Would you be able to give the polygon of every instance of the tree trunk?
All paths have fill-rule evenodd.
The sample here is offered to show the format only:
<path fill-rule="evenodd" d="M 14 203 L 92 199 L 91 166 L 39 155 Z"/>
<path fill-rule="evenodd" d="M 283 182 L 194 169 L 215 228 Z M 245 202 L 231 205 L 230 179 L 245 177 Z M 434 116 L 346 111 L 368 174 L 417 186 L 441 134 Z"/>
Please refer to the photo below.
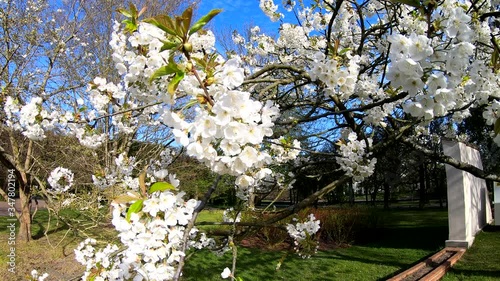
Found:
<path fill-rule="evenodd" d="M 252 190 L 250 193 L 249 191 L 248 206 L 250 210 L 254 210 L 255 208 L 255 194 Z"/>
<path fill-rule="evenodd" d="M 426 190 L 425 181 L 425 164 L 421 164 L 419 168 L 419 182 L 420 186 L 419 193 L 419 208 L 422 209 L 424 208 L 425 202 L 425 188 Z"/>
<path fill-rule="evenodd" d="M 17 234 L 18 241 L 27 242 L 31 241 L 31 199 L 30 201 L 31 194 L 29 185 L 21 184 L 19 191 L 20 200 L 21 206 L 21 210 L 18 217 L 20 225 L 18 235 Z"/>
<path fill-rule="evenodd" d="M 374 187 L 374 189 L 371 195 L 371 203 L 374 207 L 376 204 L 377 195 L 378 191 L 378 187 Z"/>
<path fill-rule="evenodd" d="M 349 203 L 352 207 L 353 206 L 355 201 L 354 190 L 354 185 L 352 181 L 350 181 L 349 186 Z"/>
<path fill-rule="evenodd" d="M 386 181 L 384 184 L 384 209 L 389 209 L 390 190 L 390 186 Z"/>

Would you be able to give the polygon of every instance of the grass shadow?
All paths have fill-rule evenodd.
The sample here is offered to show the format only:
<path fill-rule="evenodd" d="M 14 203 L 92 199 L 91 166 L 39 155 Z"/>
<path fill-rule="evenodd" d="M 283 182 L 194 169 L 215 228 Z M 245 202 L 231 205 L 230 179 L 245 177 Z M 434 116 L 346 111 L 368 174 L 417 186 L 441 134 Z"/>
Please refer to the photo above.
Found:
<path fill-rule="evenodd" d="M 369 242 L 360 244 L 369 247 L 378 247 L 401 249 L 410 249 L 435 250 L 442 248 L 446 239 L 448 238 L 448 213 L 446 209 L 426 209 L 422 210 L 416 209 L 400 209 L 396 210 L 382 210 L 377 214 L 382 217 L 383 225 L 377 229 L 374 234 L 376 239 L 371 239 Z"/>
<path fill-rule="evenodd" d="M 63 221 L 59 220 L 56 215 L 51 215 L 48 211 L 44 210 L 38 212 L 33 219 L 32 224 L 32 239 L 37 240 L 42 238 L 46 236 L 44 235 L 56 234 L 62 231 L 66 231 L 70 229 L 69 225 L 68 225 Z M 70 212 L 66 211 L 61 214 L 63 215 L 78 219 L 81 215 L 76 212 Z M 46 232 L 47 227 L 50 229 Z"/>
<path fill-rule="evenodd" d="M 443 247 L 444 243 L 448 236 L 448 226 L 424 226 L 422 227 L 387 228 L 379 230 L 378 234 L 379 236 L 377 240 L 362 245 L 364 246 L 382 248 L 409 249 L 435 250 Z"/>

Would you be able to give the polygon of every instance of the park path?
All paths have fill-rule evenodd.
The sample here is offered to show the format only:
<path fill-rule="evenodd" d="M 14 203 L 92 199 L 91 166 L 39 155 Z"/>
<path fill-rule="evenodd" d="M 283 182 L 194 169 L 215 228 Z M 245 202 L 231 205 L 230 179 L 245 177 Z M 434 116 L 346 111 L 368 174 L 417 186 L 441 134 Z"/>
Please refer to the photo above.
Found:
<path fill-rule="evenodd" d="M 9 216 L 8 209 L 10 207 L 7 202 L 2 201 L 1 203 L 0 201 L 0 216 Z M 32 210 L 35 210 L 38 206 L 38 209 L 45 209 L 47 205 L 46 204 L 45 200 L 36 200 L 38 201 L 38 205 L 35 204 L 35 200 L 32 200 Z M 16 199 L 15 209 L 19 211 L 21 208 L 20 200 L 18 199 Z"/>

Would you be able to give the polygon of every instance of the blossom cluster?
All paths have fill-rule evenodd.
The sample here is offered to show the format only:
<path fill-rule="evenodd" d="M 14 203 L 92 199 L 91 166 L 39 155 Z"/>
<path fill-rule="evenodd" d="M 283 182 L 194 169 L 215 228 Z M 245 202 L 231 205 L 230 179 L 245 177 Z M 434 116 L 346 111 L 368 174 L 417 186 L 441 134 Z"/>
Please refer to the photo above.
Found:
<path fill-rule="evenodd" d="M 73 182 L 74 174 L 68 169 L 60 167 L 57 167 L 57 168 L 53 170 L 48 178 L 49 183 L 52 188 L 48 190 L 51 193 L 56 194 L 60 194 L 66 192 L 70 189 L 73 184 Z"/>
<path fill-rule="evenodd" d="M 299 242 L 307 238 L 307 237 L 315 235 L 316 233 L 320 228 L 320 221 L 315 219 L 315 215 L 311 214 L 308 216 L 308 220 L 302 223 L 299 222 L 294 225 L 295 224 L 288 224 L 286 228 L 287 228 L 287 231 L 291 237 L 295 240 Z"/>
<path fill-rule="evenodd" d="M 494 101 L 489 105 L 488 105 L 483 113 L 483 117 L 488 125 L 493 125 L 497 126 L 496 124 L 500 121 L 496 121 L 500 119 L 500 102 L 498 101 Z M 499 145 L 500 145 L 500 134 L 497 132 L 491 132 L 494 141 Z"/>
<path fill-rule="evenodd" d="M 224 279 L 226 279 L 230 277 L 231 276 L 232 276 L 231 270 L 227 267 L 226 267 L 221 274 L 221 277 Z"/>
<path fill-rule="evenodd" d="M 36 270 L 32 270 L 31 273 L 31 281 L 44 281 L 49 275 L 48 273 L 44 273 L 40 275 L 40 273 Z"/>
<path fill-rule="evenodd" d="M 272 22 L 276 21 L 282 17 L 283 17 L 283 15 L 277 12 L 278 6 L 274 4 L 273 0 L 260 0 L 260 4 L 259 6 L 266 16 L 267 15 L 271 20 Z"/>
<path fill-rule="evenodd" d="M 6 124 L 16 130 L 21 131 L 23 135 L 30 139 L 39 140 L 45 138 L 45 134 L 44 129 L 52 129 L 54 126 L 54 122 L 46 118 L 41 123 L 42 116 L 48 117 L 49 113 L 45 110 L 42 109 L 42 99 L 38 97 L 31 98 L 29 102 L 24 105 L 19 104 L 19 101 L 9 96 L 8 96 L 5 102 L 4 109 L 6 116 Z M 51 117 L 57 117 L 57 112 L 54 112 Z"/>
<path fill-rule="evenodd" d="M 316 252 L 318 247 L 317 243 L 314 239 L 315 234 L 319 231 L 320 227 L 320 221 L 316 219 L 314 215 L 310 214 L 307 221 L 302 222 L 298 222 L 295 224 L 287 224 L 286 228 L 289 235 L 294 241 L 294 249 L 301 257 L 306 258 L 310 257 L 310 255 Z"/>
<path fill-rule="evenodd" d="M 347 66 L 343 66 L 334 59 L 326 58 L 323 53 L 318 52 L 315 56 L 315 63 L 313 68 L 310 73 L 311 79 L 317 79 L 326 84 L 326 88 L 325 95 L 329 96 L 332 95 L 336 95 L 340 96 L 341 100 L 346 100 L 353 94 L 356 80 L 359 72 L 359 65 L 360 57 L 356 55 L 349 58 L 349 62 Z"/>
<path fill-rule="evenodd" d="M 230 208 L 223 211 L 223 222 L 236 222 L 236 223 L 241 221 L 241 212 L 238 212 L 233 209 L 235 208 Z"/>
<path fill-rule="evenodd" d="M 176 267 L 181 257 L 185 255 L 185 249 L 194 248 L 200 249 L 214 246 L 214 240 L 206 237 L 203 233 L 199 236 L 197 228 L 191 228 L 189 235 L 189 242 L 184 249 L 184 236 L 187 225 L 192 218 L 194 210 L 199 202 L 193 199 L 184 201 L 182 192 L 176 194 L 170 191 L 153 192 L 150 197 L 141 201 L 143 206 L 140 212 L 130 212 L 131 205 L 120 203 L 113 203 L 113 217 L 112 222 L 118 232 L 122 245 L 120 249 L 115 245 L 107 245 L 104 249 L 96 250 L 93 246 L 96 240 L 88 239 L 82 243 L 75 251 L 76 259 L 87 267 L 82 280 L 91 280 L 97 276 L 109 280 L 127 280 L 131 279 L 138 280 L 171 280 L 174 276 Z M 129 196 L 136 196 L 131 192 Z"/>
<path fill-rule="evenodd" d="M 115 84 L 100 78 L 95 79 L 89 90 L 92 105 L 96 109 L 92 115 L 104 114 L 110 100 L 118 102 L 127 100 L 127 107 L 132 108 L 152 103 L 159 99 L 165 103 L 161 106 L 150 106 L 145 113 L 154 113 L 155 115 L 141 114 L 147 121 L 168 126 L 178 144 L 186 147 L 187 154 L 201 161 L 217 173 L 237 176 L 236 184 L 239 188 L 238 193 L 242 199 L 264 178 L 268 175 L 270 170 L 265 168 L 272 163 L 279 163 L 293 159 L 301 145 L 296 141 L 281 143 L 285 149 L 274 148 L 272 152 L 266 152 L 260 145 L 265 139 L 272 136 L 274 121 L 279 115 L 279 108 L 272 101 L 262 102 L 253 99 L 249 92 L 237 89 L 242 85 L 244 78 L 244 70 L 241 65 L 241 60 L 237 57 L 226 60 L 218 57 L 212 74 L 208 74 L 203 71 L 186 72 L 175 93 L 166 94 L 169 78 L 165 76 L 150 81 L 155 72 L 167 62 L 171 51 L 162 49 L 165 32 L 150 23 L 140 22 L 136 32 L 129 35 L 116 24 L 112 38 L 113 57 L 118 73 L 124 78 L 120 84 Z M 192 57 L 214 50 L 213 34 L 209 32 L 201 35 L 192 35 L 189 39 L 192 46 Z M 118 128 L 117 132 L 129 133 L 140 121 L 121 114 L 117 114 L 112 117 L 112 122 Z M 182 110 L 174 110 L 182 97 L 189 99 Z M 178 67 L 188 69 L 192 63 L 187 60 L 181 60 Z M 147 53 L 137 51 L 137 46 L 146 46 Z M 94 143 L 99 143 L 97 134 L 90 134 Z M 192 108 L 192 101 L 198 102 L 200 106 Z M 146 116 L 159 116 L 159 119 L 151 120 Z M 194 116 L 189 120 L 184 117 L 188 114 Z M 211 81 L 202 85 L 200 80 Z M 296 149 L 286 149 L 288 145 Z"/>
<path fill-rule="evenodd" d="M 139 190 L 139 183 L 138 178 L 133 175 L 133 172 L 136 167 L 135 157 L 128 157 L 122 153 L 114 160 L 114 165 L 106 169 L 106 170 L 99 174 L 92 175 L 93 184 L 100 190 L 104 190 L 113 186 L 120 186 L 128 190 Z"/>
<path fill-rule="evenodd" d="M 372 143 L 372 139 L 360 140 L 357 139 L 357 134 L 353 132 L 348 134 L 346 143 L 342 143 L 339 148 L 339 152 L 341 156 L 336 157 L 337 162 L 345 172 L 347 176 L 352 176 L 355 182 L 362 182 L 366 178 L 373 174 L 377 160 L 376 158 L 367 159 L 367 149 Z"/>

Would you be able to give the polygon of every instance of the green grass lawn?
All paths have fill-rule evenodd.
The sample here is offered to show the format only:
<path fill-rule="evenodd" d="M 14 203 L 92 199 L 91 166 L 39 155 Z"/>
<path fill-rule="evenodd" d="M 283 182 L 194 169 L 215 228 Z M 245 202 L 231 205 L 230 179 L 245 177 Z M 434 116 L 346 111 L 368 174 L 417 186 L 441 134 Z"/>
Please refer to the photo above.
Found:
<path fill-rule="evenodd" d="M 294 255 L 287 256 L 280 269 L 276 272 L 276 267 L 284 252 L 263 251 L 256 249 L 239 248 L 238 257 L 236 275 L 246 280 L 379 280 L 383 280 L 425 256 L 429 255 L 429 251 L 417 249 L 405 249 L 379 248 L 367 246 L 355 246 L 348 248 L 320 252 L 309 259 L 302 259 Z M 232 255 L 228 253 L 221 257 L 207 251 L 202 251 L 190 259 L 184 272 L 185 280 L 222 280 L 220 274 L 225 267 L 231 267 Z"/>
<path fill-rule="evenodd" d="M 278 272 L 275 268 L 286 252 L 280 251 L 263 251 L 258 249 L 238 248 L 238 258 L 236 275 L 246 280 L 384 280 L 393 275 L 406 269 L 423 258 L 432 254 L 442 248 L 447 237 L 447 211 L 439 209 L 429 209 L 427 210 L 393 210 L 389 211 L 375 210 L 383 219 L 383 229 L 373 234 L 377 237 L 372 242 L 354 246 L 318 252 L 318 254 L 309 259 L 303 259 L 293 254 L 288 255 Z M 231 252 L 220 257 L 208 251 L 202 251 L 192 256 L 188 262 L 184 274 L 184 280 L 222 280 L 220 274 L 225 267 L 231 267 L 232 261 Z M 200 216 L 199 221 L 217 221 L 222 216 L 213 213 Z"/>
<path fill-rule="evenodd" d="M 496 226 L 489 226 L 476 236 L 474 243 L 470 249 L 469 248 L 461 259 L 445 276 L 442 280 L 445 281 L 460 281 L 464 280 L 471 281 L 487 281 L 500 280 L 500 227 Z"/>
<path fill-rule="evenodd" d="M 280 269 L 276 271 L 276 266 L 285 255 L 286 251 L 270 251 L 259 249 L 238 247 L 238 258 L 236 275 L 246 280 L 292 280 L 296 281 L 333 280 L 384 280 L 408 268 L 422 259 L 434 253 L 443 247 L 448 234 L 446 210 L 436 209 L 417 210 L 397 209 L 386 211 L 374 209 L 382 219 L 381 228 L 371 234 L 374 238 L 368 242 L 347 247 L 321 251 L 309 259 L 303 259 L 293 254 L 286 255 Z M 33 228 L 34 241 L 28 245 L 18 247 L 19 266 L 25 267 L 15 279 L 0 270 L 0 280 L 26 280 L 26 275 L 33 269 L 49 272 L 53 278 L 48 280 L 69 280 L 61 277 L 76 277 L 83 269 L 74 260 L 73 250 L 82 239 L 70 233 L 66 234 L 68 228 L 52 219 L 50 226 L 49 240 L 42 234 L 47 228 L 48 215 L 47 211 L 39 211 L 34 219 Z M 478 236 L 472 248 L 468 250 L 462 259 L 446 277 L 444 281 L 457 280 L 500 280 L 500 229 L 491 227 Z M 225 267 L 231 267 L 233 256 L 229 253 L 219 256 L 209 251 L 200 251 L 189 258 L 184 273 L 184 281 L 222 280 L 220 274 Z M 6 217 L 0 217 L 0 262 L 6 262 L 7 242 Z M 197 221 L 222 221 L 222 210 L 207 210 L 200 214 Z M 108 227 L 89 231 L 102 240 L 113 238 L 113 230 Z M 65 215 L 75 218 L 79 218 L 78 212 L 69 211 Z M 214 228 L 218 226 L 203 226 L 202 229 Z"/>
<path fill-rule="evenodd" d="M 47 272 L 49 275 L 48 281 L 59 280 L 68 280 L 79 277 L 83 274 L 84 267 L 75 260 L 74 251 L 78 244 L 86 238 L 78 236 L 54 216 L 50 216 L 48 210 L 38 210 L 34 217 L 32 224 L 32 241 L 28 243 L 16 243 L 15 247 L 16 259 L 16 271 L 13 273 L 7 271 L 8 253 L 9 255 L 11 245 L 8 245 L 8 217 L 0 217 L 0 265 L 0 280 L 12 281 L 16 280 L 20 280 L 24 281 L 29 280 L 31 270 L 36 269 L 42 273 Z M 78 211 L 70 210 L 63 210 L 61 214 L 65 220 L 71 218 L 73 222 L 83 229 L 87 228 L 86 233 L 100 242 L 100 245 L 105 245 L 104 241 L 115 239 L 116 233 L 112 227 L 105 226 L 101 226 L 90 228 L 90 221 Z M 44 234 L 47 230 L 47 236 Z"/>

